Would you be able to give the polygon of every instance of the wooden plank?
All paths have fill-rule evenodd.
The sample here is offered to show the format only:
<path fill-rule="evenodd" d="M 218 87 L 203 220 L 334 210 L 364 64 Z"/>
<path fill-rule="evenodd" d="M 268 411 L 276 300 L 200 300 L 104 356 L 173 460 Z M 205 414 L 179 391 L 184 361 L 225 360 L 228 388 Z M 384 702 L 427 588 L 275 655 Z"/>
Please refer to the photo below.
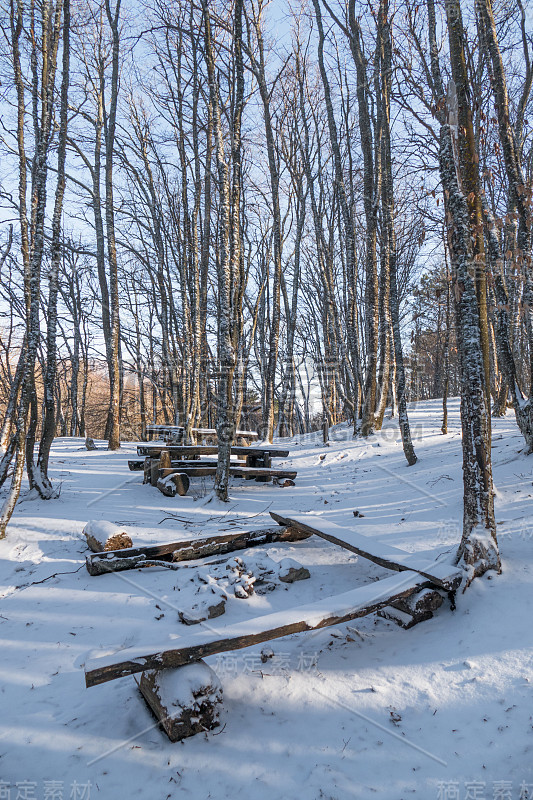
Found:
<path fill-rule="evenodd" d="M 138 444 L 137 451 L 139 456 L 159 457 L 162 451 L 168 451 L 172 458 L 218 455 L 218 447 L 206 445 L 166 445 Z M 269 454 L 272 457 L 281 458 L 285 458 L 289 456 L 289 450 L 275 447 L 263 447 L 231 446 L 231 455 L 247 457 L 253 456 L 262 457 Z"/>
<path fill-rule="evenodd" d="M 147 561 L 179 562 L 193 560 L 209 556 L 222 554 L 275 542 L 297 542 L 308 538 L 311 534 L 292 528 L 276 526 L 271 528 L 242 531 L 197 539 L 136 547 L 113 551 L 91 554 L 86 557 L 86 567 L 90 575 L 96 576 L 108 573 L 143 567 Z"/>
<path fill-rule="evenodd" d="M 217 460 L 213 459 L 203 459 L 187 460 L 179 460 L 171 459 L 171 467 L 177 469 L 193 467 L 193 468 L 200 467 L 217 467 Z M 247 466 L 246 461 L 242 459 L 238 459 L 230 461 L 230 466 L 241 467 Z"/>
<path fill-rule="evenodd" d="M 184 462 L 179 460 L 171 460 L 171 466 L 178 468 L 181 466 L 217 466 L 217 460 L 202 459 L 200 460 L 195 459 L 194 461 L 188 460 Z M 143 471 L 145 464 L 145 460 L 128 460 L 128 467 L 130 471 Z M 232 463 L 238 465 L 247 466 L 247 460 L 238 459 Z"/>
<path fill-rule="evenodd" d="M 423 554 L 410 554 L 398 548 L 378 542 L 370 537 L 364 536 L 351 529 L 341 527 L 327 520 L 307 515 L 280 515 L 270 511 L 272 518 L 280 524 L 294 526 L 307 532 L 315 534 L 324 539 L 382 566 L 395 571 L 410 570 L 415 571 L 429 579 L 433 583 L 448 591 L 452 591 L 458 588 L 464 576 L 464 572 L 455 566 L 445 562 L 438 563 L 431 559 L 426 558 Z"/>
<path fill-rule="evenodd" d="M 167 643 L 159 648 L 153 648 L 149 654 L 142 648 L 132 648 L 113 655 L 90 660 L 85 667 L 86 686 L 89 687 L 148 669 L 160 669 L 180 666 L 217 653 L 240 649 L 291 634 L 317 629 L 346 622 L 369 614 L 382 608 L 427 586 L 429 581 L 415 572 L 404 572 L 332 597 L 327 597 L 313 603 L 226 626 L 212 632 L 204 630 L 183 636 L 170 649 Z"/>
<path fill-rule="evenodd" d="M 265 478 L 270 479 L 273 477 L 295 479 L 297 475 L 297 471 L 293 470 L 239 466 L 234 466 L 230 463 L 229 473 L 234 477 L 245 477 L 250 476 L 256 478 Z M 182 472 L 187 474 L 192 477 L 207 476 L 216 474 L 216 466 L 198 466 L 193 462 L 182 462 L 178 469 L 170 468 L 164 468 L 159 470 L 159 477 L 163 478 L 176 472 Z"/>

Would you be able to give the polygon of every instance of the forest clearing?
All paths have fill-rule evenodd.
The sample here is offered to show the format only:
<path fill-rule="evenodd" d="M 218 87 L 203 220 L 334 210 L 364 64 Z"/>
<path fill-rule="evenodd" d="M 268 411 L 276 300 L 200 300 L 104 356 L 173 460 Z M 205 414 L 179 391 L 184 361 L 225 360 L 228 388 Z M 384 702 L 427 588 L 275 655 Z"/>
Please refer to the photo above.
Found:
<path fill-rule="evenodd" d="M 454 554 L 461 531 L 461 452 L 458 401 L 451 401 L 449 439 L 440 434 L 440 403 L 428 401 L 410 411 L 420 463 L 412 472 L 400 468 L 403 456 L 396 423 L 389 420 L 371 443 L 352 439 L 345 424 L 333 428 L 327 449 L 315 433 L 275 442 L 289 448 L 300 478 L 292 489 L 235 480 L 230 507 L 213 499 L 210 487 L 193 478 L 190 495 L 165 499 L 155 487 L 141 485 L 142 475 L 131 482 L 126 460 L 135 447 L 124 444 L 122 452 L 86 451 L 82 439 L 57 439 L 52 452 L 53 475 L 63 485 L 58 502 L 32 501 L 17 508 L 10 539 L 1 543 L 3 712 L 0 760 L 3 780 L 36 782 L 36 796 L 44 796 L 44 781 L 63 781 L 65 797 L 74 782 L 91 785 L 91 797 L 139 796 L 166 797 L 180 791 L 195 797 L 229 798 L 250 786 L 256 796 L 362 798 L 447 797 L 442 792 L 478 783 L 492 799 L 496 785 L 512 787 L 511 797 L 528 797 L 521 785 L 533 785 L 531 689 L 532 652 L 528 622 L 533 612 L 533 572 L 530 562 L 533 471 L 511 418 L 495 420 L 493 453 L 502 574 L 488 573 L 457 596 L 455 612 L 446 601 L 430 620 L 405 631 L 379 615 L 271 642 L 268 660 L 261 661 L 262 645 L 207 658 L 224 686 L 219 728 L 172 745 L 148 711 L 132 676 L 85 690 L 82 670 L 88 657 L 176 641 L 196 629 L 181 623 L 178 615 L 200 597 L 192 573 L 207 567 L 184 561 L 180 572 L 154 568 L 90 577 L 85 568 L 87 546 L 82 531 L 88 519 L 111 521 L 127 530 L 136 546 L 270 526 L 269 510 L 288 508 L 353 529 L 383 544 L 392 544 L 413 553 Z M 232 624 L 366 585 L 386 576 L 388 571 L 314 536 L 301 542 L 272 544 L 236 552 L 253 573 L 263 561 L 291 558 L 309 570 L 310 578 L 242 598 L 228 597 L 225 615 L 209 622 L 212 627 Z"/>
<path fill-rule="evenodd" d="M 0 0 L 0 698 L 0 800 L 115 800 L 122 797 L 269 798 L 424 800 L 533 800 L 532 626 L 533 462 L 533 14 L 527 0 L 71 0 Z"/>

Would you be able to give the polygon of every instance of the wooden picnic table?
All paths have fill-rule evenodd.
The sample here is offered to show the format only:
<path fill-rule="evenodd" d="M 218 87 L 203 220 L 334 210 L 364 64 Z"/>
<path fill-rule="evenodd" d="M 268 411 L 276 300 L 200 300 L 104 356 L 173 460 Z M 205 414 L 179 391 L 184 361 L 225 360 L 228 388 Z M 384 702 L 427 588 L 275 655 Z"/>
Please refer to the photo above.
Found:
<path fill-rule="evenodd" d="M 138 456 L 145 456 L 144 460 L 128 460 L 128 466 L 131 471 L 144 471 L 144 482 L 157 486 L 164 494 L 175 495 L 174 487 L 166 479 L 174 476 L 179 494 L 186 494 L 189 487 L 189 477 L 202 477 L 216 474 L 218 461 L 204 457 L 218 455 L 217 446 L 189 445 L 161 445 L 141 444 L 137 446 Z M 284 479 L 287 486 L 296 476 L 296 470 L 272 468 L 272 457 L 286 458 L 290 451 L 273 447 L 232 446 L 230 451 L 232 456 L 229 471 L 232 476 L 260 482 L 267 482 L 273 479 Z"/>

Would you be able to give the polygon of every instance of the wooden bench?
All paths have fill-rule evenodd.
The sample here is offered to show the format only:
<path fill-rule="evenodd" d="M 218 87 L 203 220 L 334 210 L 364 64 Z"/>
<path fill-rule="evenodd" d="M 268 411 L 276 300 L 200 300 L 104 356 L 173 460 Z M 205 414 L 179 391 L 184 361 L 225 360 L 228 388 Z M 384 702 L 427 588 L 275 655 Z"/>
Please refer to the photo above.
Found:
<path fill-rule="evenodd" d="M 294 480 L 297 475 L 297 470 L 271 468 L 251 467 L 230 463 L 229 474 L 234 477 L 255 478 L 265 478 L 270 479 L 274 477 Z M 212 465 L 207 465 L 201 462 L 197 464 L 193 462 L 182 462 L 179 467 L 163 468 L 159 468 L 159 478 L 164 478 L 176 473 L 184 473 L 192 477 L 197 477 L 215 475 L 217 468 L 216 464 Z"/>
<path fill-rule="evenodd" d="M 214 446 L 190 445 L 186 446 L 138 445 L 138 454 L 146 456 L 144 461 L 129 459 L 128 464 L 130 470 L 137 471 L 144 469 L 145 477 L 144 482 L 157 486 L 166 496 L 173 496 L 178 492 L 181 496 L 187 493 L 188 481 L 182 480 L 177 476 L 198 477 L 216 475 L 217 461 L 204 457 L 218 454 L 218 448 Z M 288 450 L 271 447 L 254 447 L 232 446 L 230 452 L 233 459 L 230 463 L 230 475 L 260 482 L 265 482 L 276 478 L 293 481 L 298 473 L 294 470 L 272 468 L 272 457 L 288 457 Z M 173 475 L 177 477 L 174 481 L 166 480 Z"/>
<path fill-rule="evenodd" d="M 443 601 L 441 589 L 447 591 L 451 599 L 464 578 L 464 572 L 453 564 L 433 559 L 426 553 L 410 553 L 361 535 L 351 528 L 344 528 L 314 515 L 270 514 L 280 526 L 280 536 L 270 530 L 228 535 L 189 543 L 177 543 L 149 548 L 132 548 L 128 551 L 94 554 L 87 559 L 87 568 L 91 574 L 150 565 L 179 568 L 175 560 L 190 559 L 270 541 L 305 539 L 315 534 L 330 542 L 394 571 L 394 575 L 334 596 L 322 598 L 318 601 L 233 624 L 186 633 L 178 641 L 148 648 L 131 648 L 112 655 L 89 660 L 85 663 L 85 679 L 87 688 L 128 675 L 143 672 L 141 681 L 154 680 L 158 670 L 179 668 L 197 662 L 208 656 L 240 649 L 296 633 L 316 630 L 366 616 L 375 612 L 408 628 L 417 623 L 430 618 Z M 156 712 L 163 723 L 169 714 L 167 708 L 173 697 Z"/>
<path fill-rule="evenodd" d="M 85 664 L 85 680 L 88 687 L 146 670 L 178 667 L 218 653 L 236 650 L 288 635 L 339 624 L 370 614 L 431 585 L 432 581 L 415 571 L 403 572 L 335 596 L 327 597 L 312 603 L 222 627 L 211 632 L 204 630 L 181 637 L 176 646 L 168 648 L 168 643 L 158 647 L 152 647 L 147 654 L 146 648 L 134 648 L 123 650 L 118 654 L 90 660 Z M 458 588 L 463 573 L 448 564 L 447 586 Z M 437 563 L 434 568 L 443 566 Z"/>

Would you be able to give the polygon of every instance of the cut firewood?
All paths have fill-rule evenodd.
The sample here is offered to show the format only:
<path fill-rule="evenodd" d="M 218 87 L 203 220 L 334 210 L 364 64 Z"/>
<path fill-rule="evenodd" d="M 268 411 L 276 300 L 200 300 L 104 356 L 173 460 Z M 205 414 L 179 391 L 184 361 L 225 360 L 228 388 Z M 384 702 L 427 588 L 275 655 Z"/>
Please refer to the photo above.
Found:
<path fill-rule="evenodd" d="M 162 451 L 160 455 L 159 462 L 159 467 L 162 468 L 170 468 L 171 466 L 171 460 L 170 453 L 167 451 Z"/>
<path fill-rule="evenodd" d="M 139 690 L 151 710 L 159 721 L 162 728 L 172 742 L 179 741 L 194 734 L 213 729 L 218 726 L 218 706 L 222 699 L 222 689 L 216 673 L 203 661 L 176 669 L 143 672 L 139 684 Z"/>
<path fill-rule="evenodd" d="M 115 534 L 109 537 L 105 543 L 104 551 L 108 552 L 113 551 L 128 549 L 132 547 L 133 543 L 131 538 L 127 533 L 122 532 L 122 533 Z"/>
<path fill-rule="evenodd" d="M 132 547 L 132 542 L 130 537 L 126 534 L 122 528 L 114 523 L 103 520 L 89 520 L 84 527 L 83 532 L 89 548 L 95 553 L 100 553 L 105 550 L 119 550 L 125 547 Z M 107 544 L 111 542 L 116 542 L 116 547 Z"/>
<path fill-rule="evenodd" d="M 85 564 L 90 575 L 95 576 L 113 572 L 140 568 L 153 561 L 172 562 L 188 561 L 231 552 L 274 542 L 297 542 L 308 538 L 311 534 L 289 527 L 275 527 L 250 531 L 244 531 L 199 539 L 174 542 L 163 544 L 137 547 L 108 553 L 101 552 L 87 556 Z"/>
<path fill-rule="evenodd" d="M 165 496 L 173 497 L 177 494 L 181 496 L 185 496 L 189 488 L 190 484 L 189 476 L 183 472 L 171 472 L 168 476 L 158 478 L 157 487 Z"/>
<path fill-rule="evenodd" d="M 440 608 L 444 600 L 442 592 L 434 589 L 427 588 L 407 598 L 403 598 L 394 602 L 389 606 L 379 611 L 378 615 L 393 621 L 403 628 L 408 629 L 421 622 L 429 620 L 433 617 L 433 612 Z"/>
<path fill-rule="evenodd" d="M 148 655 L 143 648 L 133 648 L 116 654 L 95 659 L 86 663 L 85 680 L 88 687 L 148 669 L 162 669 L 179 666 L 214 654 L 243 648 L 288 635 L 335 625 L 365 616 L 431 584 L 427 579 L 415 572 L 403 572 L 336 596 L 323 598 L 315 603 L 278 612 L 224 627 L 183 636 L 179 641 L 179 647 L 168 648 L 168 644 L 158 648 L 152 648 Z"/>

